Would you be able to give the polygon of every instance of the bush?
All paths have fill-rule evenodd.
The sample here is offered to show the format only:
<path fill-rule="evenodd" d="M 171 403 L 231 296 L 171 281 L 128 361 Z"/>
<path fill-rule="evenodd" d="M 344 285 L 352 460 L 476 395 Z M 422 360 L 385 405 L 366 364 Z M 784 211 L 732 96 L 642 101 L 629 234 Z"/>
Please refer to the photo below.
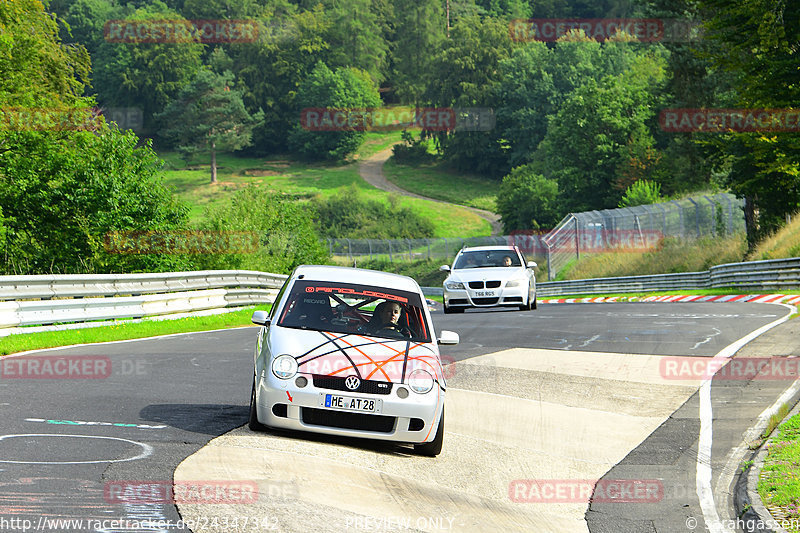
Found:
<path fill-rule="evenodd" d="M 433 159 L 433 155 L 428 152 L 428 145 L 427 141 L 421 139 L 417 139 L 410 133 L 404 130 L 401 135 L 403 142 L 393 146 L 393 156 L 398 163 L 407 164 L 418 164 L 428 162 Z"/>
<path fill-rule="evenodd" d="M 560 219 L 558 196 L 558 185 L 556 181 L 548 179 L 534 171 L 531 165 L 524 165 L 513 169 L 508 175 L 504 177 L 499 189 L 496 202 L 497 212 L 501 216 L 505 232 L 509 233 L 514 230 L 527 230 L 553 227 Z"/>
<path fill-rule="evenodd" d="M 299 264 L 324 264 L 328 259 L 328 255 L 313 225 L 311 209 L 296 198 L 280 195 L 251 186 L 236 193 L 229 204 L 210 210 L 206 215 L 207 220 L 202 225 L 203 230 L 225 232 L 255 232 L 259 238 L 259 248 L 252 253 L 216 254 L 205 255 L 198 258 L 198 267 L 208 269 L 240 269 L 289 274 Z"/>
<path fill-rule="evenodd" d="M 376 200 L 363 198 L 355 186 L 351 186 L 328 198 L 318 197 L 314 199 L 315 221 L 320 233 L 323 237 L 336 238 L 408 239 L 432 237 L 434 232 L 433 223 L 407 208 L 398 206 L 396 197 L 390 196 L 389 205 Z"/>
<path fill-rule="evenodd" d="M 628 187 L 619 203 L 618 207 L 622 208 L 627 207 L 633 207 L 641 205 L 647 205 L 657 203 L 663 201 L 660 192 L 661 188 L 660 184 L 648 180 L 642 179 L 635 182 Z M 721 212 L 721 208 L 718 212 Z"/>

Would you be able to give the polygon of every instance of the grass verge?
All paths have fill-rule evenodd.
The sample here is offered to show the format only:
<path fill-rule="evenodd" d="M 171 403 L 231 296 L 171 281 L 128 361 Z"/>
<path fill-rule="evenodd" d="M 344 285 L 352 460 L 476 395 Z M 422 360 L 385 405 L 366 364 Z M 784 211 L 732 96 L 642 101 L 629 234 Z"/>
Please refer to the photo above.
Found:
<path fill-rule="evenodd" d="M 794 416 L 778 427 L 778 434 L 769 441 L 768 448 L 768 454 L 760 474 L 757 489 L 762 500 L 776 519 L 787 519 L 783 527 L 790 523 L 797 524 L 800 517 L 800 414 Z M 795 532 L 799 530 L 796 526 L 786 530 Z"/>
<path fill-rule="evenodd" d="M 216 315 L 159 320 L 147 320 L 139 322 L 121 322 L 115 325 L 66 330 L 16 334 L 0 338 L 0 356 L 24 351 L 79 344 L 85 344 L 151 337 L 162 335 L 238 327 L 252 325 L 250 319 L 254 310 L 269 310 L 272 305 L 262 305 Z"/>
<path fill-rule="evenodd" d="M 496 208 L 495 199 L 500 182 L 470 175 L 458 174 L 448 170 L 439 163 L 411 166 L 398 163 L 391 158 L 384 166 L 384 172 L 388 180 L 403 189 L 424 196 L 462 205 L 483 209 L 494 212 Z"/>
<path fill-rule="evenodd" d="M 704 271 L 715 265 L 744 261 L 747 243 L 743 234 L 722 238 L 708 238 L 686 241 L 675 238 L 664 238 L 656 249 L 640 253 L 624 252 L 593 254 L 582 254 L 581 261 L 576 261 L 559 274 L 557 280 L 566 280 L 655 274 Z"/>

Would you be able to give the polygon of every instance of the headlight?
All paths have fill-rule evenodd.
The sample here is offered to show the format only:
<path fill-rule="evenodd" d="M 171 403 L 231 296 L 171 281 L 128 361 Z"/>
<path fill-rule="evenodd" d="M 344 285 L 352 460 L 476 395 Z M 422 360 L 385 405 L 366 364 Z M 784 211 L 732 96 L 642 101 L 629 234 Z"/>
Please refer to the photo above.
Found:
<path fill-rule="evenodd" d="M 297 373 L 298 367 L 297 361 L 294 357 L 287 355 L 280 355 L 272 361 L 272 368 L 273 374 L 280 379 L 291 379 Z"/>
<path fill-rule="evenodd" d="M 445 287 L 449 290 L 461 290 L 465 289 L 464 284 L 460 282 L 453 281 L 449 281 L 444 283 Z"/>
<path fill-rule="evenodd" d="M 432 375 L 425 370 L 417 369 L 410 373 L 408 380 L 408 385 L 414 393 L 423 394 L 428 393 L 433 388 L 434 380 Z"/>
<path fill-rule="evenodd" d="M 523 282 L 523 280 L 511 280 L 506 283 L 506 287 L 515 287 L 520 286 Z"/>

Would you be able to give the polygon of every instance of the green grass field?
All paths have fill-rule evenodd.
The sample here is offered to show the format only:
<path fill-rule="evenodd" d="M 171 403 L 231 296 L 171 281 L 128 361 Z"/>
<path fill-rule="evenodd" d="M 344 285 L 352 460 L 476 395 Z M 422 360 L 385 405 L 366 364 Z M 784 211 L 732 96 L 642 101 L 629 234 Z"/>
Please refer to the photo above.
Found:
<path fill-rule="evenodd" d="M 177 153 L 168 152 L 159 154 L 165 161 L 164 171 L 166 184 L 176 195 L 190 206 L 190 222 L 195 225 L 201 220 L 207 208 L 224 204 L 233 193 L 250 185 L 265 187 L 275 192 L 311 197 L 318 194 L 326 196 L 334 194 L 343 187 L 354 185 L 358 190 L 372 198 L 388 203 L 390 194 L 379 190 L 366 183 L 359 175 L 357 161 L 389 146 L 399 140 L 399 133 L 386 134 L 368 134 L 367 140 L 356 155 L 353 162 L 341 164 L 331 164 L 299 162 L 284 157 L 252 158 L 237 157 L 230 154 L 217 154 L 218 183 L 210 184 L 210 167 L 207 158 L 197 157 L 188 162 L 181 159 Z M 466 209 L 413 198 L 400 197 L 397 203 L 430 220 L 434 225 L 434 237 L 487 236 L 492 233 L 489 223 Z"/>
<path fill-rule="evenodd" d="M 447 170 L 440 164 L 428 164 L 416 166 L 409 166 L 400 164 L 390 159 L 384 167 L 384 172 L 388 180 L 402 188 L 420 195 L 438 199 L 457 204 L 483 209 L 494 212 L 496 208 L 495 199 L 500 182 L 479 177 L 457 173 Z"/>

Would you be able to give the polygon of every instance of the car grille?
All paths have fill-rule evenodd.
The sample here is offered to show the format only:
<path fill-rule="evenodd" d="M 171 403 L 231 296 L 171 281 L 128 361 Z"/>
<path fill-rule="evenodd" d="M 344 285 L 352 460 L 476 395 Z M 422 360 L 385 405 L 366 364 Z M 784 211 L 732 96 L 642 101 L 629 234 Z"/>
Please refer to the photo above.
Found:
<path fill-rule="evenodd" d="M 473 281 L 468 283 L 469 287 L 472 289 L 483 289 L 484 287 L 484 282 L 482 281 Z"/>
<path fill-rule="evenodd" d="M 487 281 L 486 284 L 486 288 L 496 288 L 500 287 L 501 283 L 500 281 Z"/>
<path fill-rule="evenodd" d="M 362 380 L 358 389 L 354 390 L 348 389 L 345 385 L 346 377 L 313 375 L 313 383 L 315 387 L 332 390 L 372 394 L 387 395 L 391 393 L 393 383 L 371 380 Z"/>
<path fill-rule="evenodd" d="M 394 428 L 396 417 L 356 413 L 352 413 L 303 407 L 301 409 L 302 423 L 309 425 L 320 426 L 344 429 L 360 430 L 381 433 L 390 433 Z"/>
<path fill-rule="evenodd" d="M 502 300 L 505 302 L 517 302 L 522 303 L 523 300 L 522 297 L 506 297 Z"/>
<path fill-rule="evenodd" d="M 473 302 L 477 305 L 489 305 L 496 304 L 499 300 L 499 298 L 495 297 L 491 297 L 493 298 L 473 298 Z"/>
<path fill-rule="evenodd" d="M 466 305 L 469 303 L 467 299 L 452 299 L 452 297 L 449 301 L 450 306 L 451 305 Z"/>

